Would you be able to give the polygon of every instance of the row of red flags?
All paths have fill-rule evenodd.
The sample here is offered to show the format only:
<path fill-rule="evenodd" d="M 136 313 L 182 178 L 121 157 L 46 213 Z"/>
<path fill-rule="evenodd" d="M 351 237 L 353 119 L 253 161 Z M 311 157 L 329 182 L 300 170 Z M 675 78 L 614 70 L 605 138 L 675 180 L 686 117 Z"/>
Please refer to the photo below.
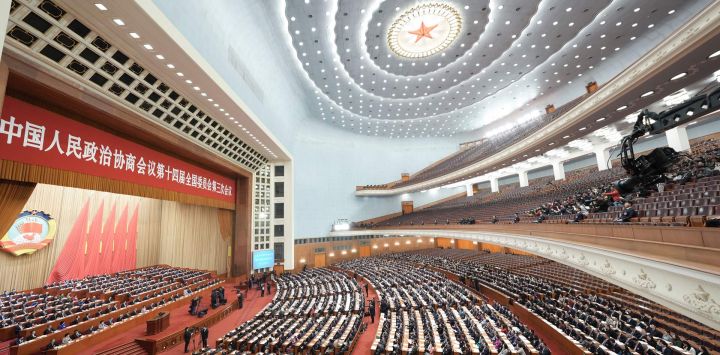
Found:
<path fill-rule="evenodd" d="M 116 223 L 115 205 L 113 205 L 107 219 L 103 225 L 104 203 L 101 203 L 88 228 L 89 212 L 89 200 L 84 205 L 69 234 L 66 242 L 46 283 L 50 283 L 72 279 L 78 279 L 88 276 L 117 272 L 136 268 L 136 247 L 138 216 L 138 206 L 134 211 L 128 223 L 128 206 L 125 206 Z"/>

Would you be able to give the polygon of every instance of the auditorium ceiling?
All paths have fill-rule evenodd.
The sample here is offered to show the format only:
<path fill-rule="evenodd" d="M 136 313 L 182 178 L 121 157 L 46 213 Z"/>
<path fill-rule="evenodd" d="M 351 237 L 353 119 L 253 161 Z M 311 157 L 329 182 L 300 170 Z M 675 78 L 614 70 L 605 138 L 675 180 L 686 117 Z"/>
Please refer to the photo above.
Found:
<path fill-rule="evenodd" d="M 318 118 L 328 123 L 360 134 L 398 138 L 449 136 L 480 129 L 487 131 L 510 119 L 518 122 L 541 113 L 547 104 L 561 105 L 583 94 L 587 83 L 595 80 L 601 85 L 619 73 L 668 36 L 711 1 L 707 0 L 603 0 L 583 1 L 561 0 L 455 0 L 451 1 L 353 0 L 285 0 L 269 3 L 268 10 L 279 12 L 281 25 L 294 62 L 308 87 L 307 101 Z"/>

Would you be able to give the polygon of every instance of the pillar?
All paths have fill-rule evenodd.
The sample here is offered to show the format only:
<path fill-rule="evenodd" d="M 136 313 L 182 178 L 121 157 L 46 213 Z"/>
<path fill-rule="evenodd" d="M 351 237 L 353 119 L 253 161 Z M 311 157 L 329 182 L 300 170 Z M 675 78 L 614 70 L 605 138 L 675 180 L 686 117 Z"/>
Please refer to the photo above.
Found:
<path fill-rule="evenodd" d="M 529 186 L 528 173 L 527 171 L 522 171 L 518 173 L 519 179 L 520 187 L 525 187 Z"/>
<path fill-rule="evenodd" d="M 595 153 L 596 159 L 599 171 L 607 170 L 612 167 L 610 159 L 609 150 L 604 148 L 596 148 Z"/>
<path fill-rule="evenodd" d="M 565 176 L 564 165 L 562 161 L 552 162 L 553 171 L 555 180 L 564 180 Z"/>
<path fill-rule="evenodd" d="M 490 182 L 491 184 L 491 192 L 499 192 L 499 187 L 498 178 L 491 178 Z"/>
<path fill-rule="evenodd" d="M 9 17 L 11 1 L 0 1 L 0 28 L 4 29 L 0 35 L 0 56 L 4 47 L 4 43 L 6 35 L 6 29 L 9 21 Z"/>
<path fill-rule="evenodd" d="M 687 133 L 686 126 L 678 127 L 666 131 L 666 137 L 668 142 L 668 146 L 674 149 L 679 152 L 684 151 L 690 152 L 690 146 L 689 139 Z"/>
<path fill-rule="evenodd" d="M 473 195 L 473 186 L 472 184 L 468 184 L 464 187 L 466 187 L 466 196 L 468 197 L 472 197 Z"/>

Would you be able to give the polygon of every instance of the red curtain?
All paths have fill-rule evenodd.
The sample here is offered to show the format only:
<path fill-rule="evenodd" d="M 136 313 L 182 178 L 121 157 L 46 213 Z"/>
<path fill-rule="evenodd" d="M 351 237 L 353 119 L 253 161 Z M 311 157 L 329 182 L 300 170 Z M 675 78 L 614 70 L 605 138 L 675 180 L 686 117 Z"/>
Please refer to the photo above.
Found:
<path fill-rule="evenodd" d="M 112 255 L 111 268 L 110 272 L 115 273 L 123 270 L 124 262 L 126 255 L 126 248 L 128 233 L 127 227 L 128 219 L 128 206 L 126 205 L 121 214 L 116 227 L 113 242 L 113 251 Z"/>
<path fill-rule="evenodd" d="M 103 218 L 104 204 L 102 202 L 91 223 L 87 238 L 87 249 L 85 255 L 85 266 L 82 275 L 84 276 L 91 275 L 95 275 L 100 263 L 100 248 L 103 230 Z"/>
<path fill-rule="evenodd" d="M 137 236 L 138 216 L 138 212 L 139 206 L 136 206 L 130 221 L 128 228 L 128 241 L 126 253 L 124 270 L 132 269 L 136 268 L 136 242 Z"/>
<path fill-rule="evenodd" d="M 83 271 L 84 267 L 85 243 L 85 232 L 89 215 L 89 202 L 86 201 L 69 234 L 66 242 L 46 282 L 51 283 L 79 277 Z"/>

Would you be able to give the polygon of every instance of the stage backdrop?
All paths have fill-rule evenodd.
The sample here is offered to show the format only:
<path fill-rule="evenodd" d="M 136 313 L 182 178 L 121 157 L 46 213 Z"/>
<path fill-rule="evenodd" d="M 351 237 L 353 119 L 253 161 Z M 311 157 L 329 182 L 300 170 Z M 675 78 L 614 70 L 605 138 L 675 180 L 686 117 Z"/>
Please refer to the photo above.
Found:
<path fill-rule="evenodd" d="M 0 252 L 0 269 L 3 275 L 0 279 L 0 290 L 19 289 L 28 289 L 42 286 L 57 263 L 76 221 L 83 218 L 83 208 L 87 204 L 87 233 L 92 226 L 93 218 L 102 221 L 98 236 L 102 241 L 110 238 L 107 234 L 109 226 L 132 225 L 131 217 L 137 209 L 137 231 L 135 261 L 136 267 L 163 264 L 209 270 L 222 274 L 226 273 L 230 238 L 222 236 L 223 224 L 232 223 L 225 218 L 226 211 L 215 208 L 183 204 L 176 202 L 50 185 L 38 184 L 22 210 L 35 209 L 45 211 L 57 220 L 58 228 L 56 238 L 49 246 L 30 255 L 15 256 Z M 102 271 L 108 261 L 89 258 L 90 262 Z M 128 214 L 123 217 L 126 208 Z"/>

